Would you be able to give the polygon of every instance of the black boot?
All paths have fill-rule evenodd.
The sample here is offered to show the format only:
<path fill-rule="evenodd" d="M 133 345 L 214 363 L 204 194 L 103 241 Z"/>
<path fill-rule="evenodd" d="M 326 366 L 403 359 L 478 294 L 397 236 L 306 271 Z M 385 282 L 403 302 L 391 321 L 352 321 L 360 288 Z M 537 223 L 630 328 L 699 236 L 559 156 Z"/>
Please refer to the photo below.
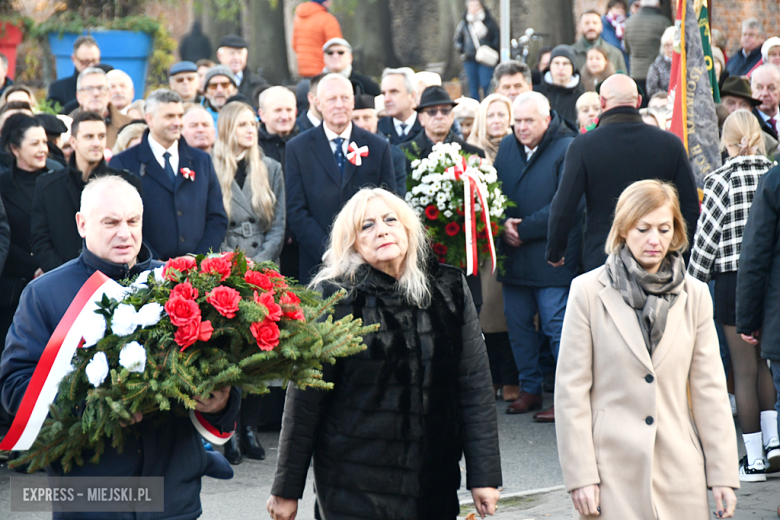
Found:
<path fill-rule="evenodd" d="M 240 445 L 238 436 L 235 432 L 234 434 L 228 441 L 224 446 L 224 455 L 225 457 L 231 465 L 237 465 L 241 463 L 243 459 L 242 453 L 240 449 Z"/>
<path fill-rule="evenodd" d="M 265 460 L 265 450 L 261 445 L 257 437 L 257 434 L 252 427 L 246 426 L 241 428 L 241 450 L 245 453 L 248 458 L 256 460 Z"/>

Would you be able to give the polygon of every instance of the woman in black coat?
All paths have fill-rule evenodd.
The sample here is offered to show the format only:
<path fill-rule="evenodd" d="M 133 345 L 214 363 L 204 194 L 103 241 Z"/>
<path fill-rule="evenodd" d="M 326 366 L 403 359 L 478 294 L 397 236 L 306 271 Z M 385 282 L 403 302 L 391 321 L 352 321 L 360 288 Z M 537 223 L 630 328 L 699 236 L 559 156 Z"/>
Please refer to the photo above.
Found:
<path fill-rule="evenodd" d="M 454 519 L 458 514 L 459 460 L 465 452 L 468 483 L 479 515 L 494 514 L 501 478 L 496 415 L 488 360 L 475 308 L 461 270 L 432 262 L 426 234 L 416 214 L 403 200 L 382 189 L 362 189 L 345 205 L 334 223 L 325 265 L 313 281 L 326 297 L 343 287 L 350 293 L 337 307 L 335 319 L 350 313 L 367 324 L 379 323 L 381 329 L 365 338 L 366 351 L 324 367 L 325 380 L 335 383 L 330 393 L 289 387 L 283 420 L 276 474 L 267 508 L 275 520 L 293 519 L 304 488 L 309 464 L 313 457 L 319 516 L 328 520 L 365 518 L 389 520 Z"/>
<path fill-rule="evenodd" d="M 48 152 L 46 133 L 41 123 L 34 118 L 25 114 L 19 113 L 11 115 L 4 123 L 1 134 L 0 148 L 13 158 L 11 163 L 0 166 L 0 192 L 10 227 L 11 241 L 7 259 L 0 275 L 0 347 L 0 352 L 5 342 L 5 336 L 11 324 L 22 291 L 29 281 L 44 273 L 32 252 L 31 239 L 31 220 L 32 204 L 36 180 L 42 175 L 52 170 L 47 164 Z"/>

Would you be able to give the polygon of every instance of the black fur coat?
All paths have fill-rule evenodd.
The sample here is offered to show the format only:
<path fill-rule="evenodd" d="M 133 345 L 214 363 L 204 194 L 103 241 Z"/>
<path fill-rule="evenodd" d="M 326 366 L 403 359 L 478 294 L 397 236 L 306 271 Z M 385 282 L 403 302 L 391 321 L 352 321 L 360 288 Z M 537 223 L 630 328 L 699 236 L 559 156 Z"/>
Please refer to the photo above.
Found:
<path fill-rule="evenodd" d="M 474 305 L 461 270 L 432 263 L 429 268 L 433 302 L 425 309 L 408 305 L 395 290 L 395 279 L 364 264 L 358 271 L 358 283 L 338 307 L 335 318 L 351 313 L 368 324 L 381 323 L 380 329 L 366 338 L 367 350 L 325 368 L 325 378 L 335 383 L 333 392 L 300 389 L 289 387 L 279 445 L 279 454 L 272 495 L 296 500 L 302 496 L 309 464 L 313 456 L 318 503 L 323 520 L 376 520 L 455 519 L 459 510 L 457 492 L 460 482 L 459 460 L 465 452 L 468 488 L 501 486 L 501 472 L 496 415 L 487 355 Z M 336 286 L 323 287 L 324 296 L 334 293 Z"/>

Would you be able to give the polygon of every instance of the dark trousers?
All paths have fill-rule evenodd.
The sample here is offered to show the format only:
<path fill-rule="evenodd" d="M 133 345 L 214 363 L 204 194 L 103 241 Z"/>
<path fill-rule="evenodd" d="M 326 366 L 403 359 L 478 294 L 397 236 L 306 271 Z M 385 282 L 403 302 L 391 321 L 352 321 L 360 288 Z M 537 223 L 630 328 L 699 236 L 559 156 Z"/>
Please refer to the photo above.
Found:
<path fill-rule="evenodd" d="M 508 332 L 500 332 L 498 333 L 485 333 L 484 336 L 489 360 L 492 379 L 494 385 L 502 386 L 507 385 L 516 385 L 518 380 L 518 374 L 512 350 Z"/>
<path fill-rule="evenodd" d="M 509 331 L 509 336 L 518 373 L 518 380 L 524 391 L 532 394 L 541 395 L 543 376 L 539 362 L 540 351 L 546 335 L 549 339 L 552 355 L 557 359 L 564 315 L 569 291 L 569 287 L 543 287 L 514 286 L 505 283 L 503 287 L 504 309 Z M 541 327 L 537 332 L 534 322 L 534 317 L 538 312 Z"/>

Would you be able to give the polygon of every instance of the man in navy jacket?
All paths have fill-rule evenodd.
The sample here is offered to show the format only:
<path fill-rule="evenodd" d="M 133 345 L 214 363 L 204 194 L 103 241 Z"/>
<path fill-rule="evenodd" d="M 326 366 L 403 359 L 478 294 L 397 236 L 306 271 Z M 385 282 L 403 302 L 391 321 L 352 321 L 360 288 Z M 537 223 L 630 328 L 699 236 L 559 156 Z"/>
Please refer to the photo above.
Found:
<path fill-rule="evenodd" d="M 351 82 L 339 74 L 329 74 L 320 81 L 316 100 L 318 109 L 323 116 L 323 124 L 296 137 L 287 143 L 284 172 L 286 180 L 287 216 L 290 228 L 300 245 L 300 280 L 305 283 L 311 279 L 324 254 L 331 224 L 344 203 L 364 186 L 380 186 L 394 192 L 396 188 L 395 174 L 389 145 L 387 141 L 352 124 L 352 114 L 354 107 L 354 96 Z M 348 160 L 349 148 L 352 143 L 358 148 L 367 147 L 367 155 L 362 157 L 360 167 Z"/>
<path fill-rule="evenodd" d="M 83 284 L 98 270 L 117 281 L 159 267 L 142 241 L 143 206 L 140 195 L 129 183 L 117 176 L 104 176 L 90 182 L 84 190 L 77 219 L 79 232 L 84 239 L 84 247 L 79 257 L 29 283 L 22 294 L 0 363 L 0 399 L 4 408 L 12 415 L 17 412 L 39 360 L 50 338 Z M 165 477 L 164 512 L 143 514 L 147 520 L 169 518 L 184 520 L 196 519 L 202 513 L 199 496 L 202 475 L 229 479 L 233 473 L 221 454 L 205 451 L 197 430 L 187 416 L 171 411 L 153 413 L 149 418 L 136 413 L 132 434 L 126 435 L 122 454 L 107 443 L 99 463 L 77 466 L 66 476 L 83 477 L 146 476 Z M 210 424 L 221 432 L 232 431 L 239 413 L 240 393 L 236 388 L 224 387 L 195 407 Z M 125 513 L 55 513 L 54 518 L 104 519 L 117 520 L 128 518 Z M 46 468 L 49 476 L 63 476 L 62 467 L 56 463 Z M 91 459 L 91 453 L 84 452 L 84 461 Z"/>
<path fill-rule="evenodd" d="M 573 125 L 550 109 L 549 101 L 539 92 L 526 92 L 517 97 L 513 105 L 515 131 L 502 140 L 494 165 L 505 194 L 517 206 L 507 209 L 504 234 L 500 243 L 501 252 L 505 255 L 504 272 L 497 277 L 503 285 L 504 306 L 510 340 L 519 375 L 519 383 L 523 390 L 517 400 L 509 405 L 506 412 L 512 414 L 524 413 L 542 407 L 542 375 L 539 364 L 539 353 L 545 337 L 549 338 L 551 352 L 556 359 L 570 283 L 578 272 L 578 262 L 573 261 L 558 270 L 546 262 L 547 237 L 551 203 L 560 182 L 567 149 L 577 134 Z M 569 235 L 567 257 L 575 259 L 579 256 L 583 203 L 574 208 L 573 218 L 577 223 Z M 555 418 L 551 409 L 533 417 L 548 423 Z M 534 317 L 538 312 L 540 330 L 535 330 Z"/>
<path fill-rule="evenodd" d="M 118 170 L 125 169 L 141 177 L 143 188 L 143 199 L 146 209 L 144 229 L 144 236 L 155 258 L 164 260 L 190 253 L 203 254 L 219 249 L 227 230 L 227 220 L 220 187 L 210 156 L 203 151 L 190 147 L 181 136 L 183 109 L 180 96 L 167 88 L 154 91 L 148 98 L 145 107 L 145 118 L 149 128 L 139 145 L 131 148 L 113 158 L 108 166 Z"/>

